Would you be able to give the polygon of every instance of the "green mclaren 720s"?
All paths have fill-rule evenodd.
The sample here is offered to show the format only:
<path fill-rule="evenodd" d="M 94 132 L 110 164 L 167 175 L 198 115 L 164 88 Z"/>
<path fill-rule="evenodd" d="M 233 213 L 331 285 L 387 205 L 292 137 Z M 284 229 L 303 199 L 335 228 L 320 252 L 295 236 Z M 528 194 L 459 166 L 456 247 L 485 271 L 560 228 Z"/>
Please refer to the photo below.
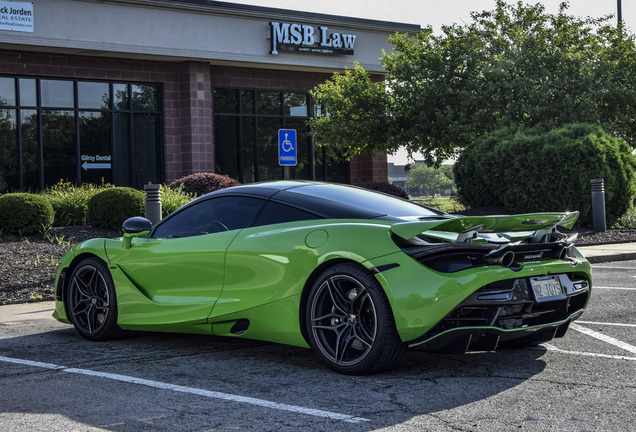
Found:
<path fill-rule="evenodd" d="M 566 334 L 569 324 L 583 313 L 591 293 L 591 265 L 574 246 L 575 235 L 564 234 L 576 222 L 578 212 L 537 213 L 500 216 L 455 216 L 399 198 L 351 186 L 309 181 L 281 181 L 232 187 L 200 196 L 154 225 L 140 216 L 125 220 L 121 239 L 90 239 L 73 247 L 62 260 L 57 274 L 55 319 L 74 325 L 77 332 L 86 339 L 99 341 L 120 337 L 128 330 L 191 333 L 254 339 L 309 348 L 331 369 L 342 374 L 369 374 L 395 366 L 407 349 L 459 353 L 535 345 Z"/>

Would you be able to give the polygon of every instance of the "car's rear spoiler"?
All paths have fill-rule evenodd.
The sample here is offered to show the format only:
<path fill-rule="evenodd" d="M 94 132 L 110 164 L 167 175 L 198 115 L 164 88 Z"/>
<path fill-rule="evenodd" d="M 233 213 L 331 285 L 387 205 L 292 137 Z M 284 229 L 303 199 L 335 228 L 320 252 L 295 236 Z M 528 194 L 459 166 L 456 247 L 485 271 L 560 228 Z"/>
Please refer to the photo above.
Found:
<path fill-rule="evenodd" d="M 580 212 L 533 213 L 512 215 L 480 216 L 468 216 L 442 220 L 422 221 L 397 223 L 391 226 L 390 231 L 402 238 L 409 239 L 429 230 L 462 233 L 473 231 L 488 233 L 495 233 L 529 231 L 537 231 L 560 226 L 570 229 L 578 218 Z"/>

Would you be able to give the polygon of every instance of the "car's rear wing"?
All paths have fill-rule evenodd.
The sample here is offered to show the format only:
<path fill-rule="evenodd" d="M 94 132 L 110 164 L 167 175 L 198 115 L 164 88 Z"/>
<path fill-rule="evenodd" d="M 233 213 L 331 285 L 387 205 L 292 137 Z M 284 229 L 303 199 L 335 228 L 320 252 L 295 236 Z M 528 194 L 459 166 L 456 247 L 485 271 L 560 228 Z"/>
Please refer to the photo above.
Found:
<path fill-rule="evenodd" d="M 578 218 L 580 212 L 533 213 L 512 215 L 478 216 L 467 216 L 441 220 L 422 221 L 397 223 L 391 226 L 390 231 L 402 238 L 409 239 L 430 230 L 457 233 L 457 241 L 464 241 L 475 237 L 477 233 L 534 232 L 542 235 L 560 226 L 570 230 Z"/>

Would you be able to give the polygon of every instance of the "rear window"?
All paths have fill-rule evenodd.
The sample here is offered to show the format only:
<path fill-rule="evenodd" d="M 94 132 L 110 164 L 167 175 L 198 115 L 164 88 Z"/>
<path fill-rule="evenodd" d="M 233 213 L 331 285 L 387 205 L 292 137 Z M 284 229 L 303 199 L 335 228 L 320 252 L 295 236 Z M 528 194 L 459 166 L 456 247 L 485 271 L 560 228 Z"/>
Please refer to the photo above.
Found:
<path fill-rule="evenodd" d="M 258 217 L 254 225 L 254 226 L 258 226 L 306 220 L 319 219 L 319 217 L 311 213 L 274 202 L 268 202 L 263 210 Z"/>
<path fill-rule="evenodd" d="M 355 187 L 344 187 L 340 185 L 321 184 L 299 187 L 276 194 L 275 198 L 288 200 L 305 206 L 309 209 L 334 218 L 363 218 L 367 219 L 388 216 L 399 218 L 412 218 L 433 217 L 441 215 L 442 213 L 399 198 Z"/>

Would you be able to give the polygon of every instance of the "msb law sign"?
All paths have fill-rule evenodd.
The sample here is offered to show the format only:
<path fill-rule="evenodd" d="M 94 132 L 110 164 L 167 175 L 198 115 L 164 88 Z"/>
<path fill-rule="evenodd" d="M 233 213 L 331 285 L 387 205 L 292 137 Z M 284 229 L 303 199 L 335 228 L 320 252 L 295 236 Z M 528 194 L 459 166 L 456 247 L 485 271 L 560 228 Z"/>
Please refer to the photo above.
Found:
<path fill-rule="evenodd" d="M 277 54 L 281 51 L 285 51 L 328 54 L 353 55 L 356 38 L 356 34 L 346 34 L 335 32 L 329 32 L 328 27 L 322 26 L 317 28 L 309 25 L 305 25 L 294 23 L 270 22 L 271 34 L 271 47 L 270 54 Z"/>

